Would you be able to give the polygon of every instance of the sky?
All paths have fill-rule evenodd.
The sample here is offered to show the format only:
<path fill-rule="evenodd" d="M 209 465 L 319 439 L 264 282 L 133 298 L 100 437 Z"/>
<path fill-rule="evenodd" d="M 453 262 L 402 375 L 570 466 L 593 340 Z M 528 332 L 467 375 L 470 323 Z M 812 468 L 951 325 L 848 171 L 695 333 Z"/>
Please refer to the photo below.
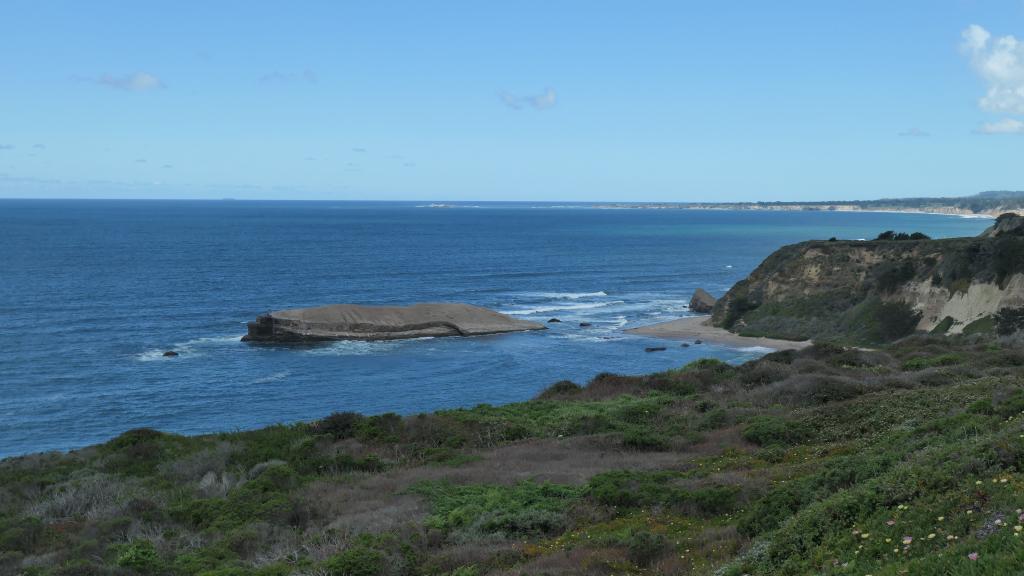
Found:
<path fill-rule="evenodd" d="M 966 195 L 985 190 L 1024 189 L 1024 0 L 578 1 L 459 2 L 416 0 L 265 2 L 4 0 L 0 5 L 0 197 L 604 201 L 717 201 L 865 199 L 885 197 Z"/>

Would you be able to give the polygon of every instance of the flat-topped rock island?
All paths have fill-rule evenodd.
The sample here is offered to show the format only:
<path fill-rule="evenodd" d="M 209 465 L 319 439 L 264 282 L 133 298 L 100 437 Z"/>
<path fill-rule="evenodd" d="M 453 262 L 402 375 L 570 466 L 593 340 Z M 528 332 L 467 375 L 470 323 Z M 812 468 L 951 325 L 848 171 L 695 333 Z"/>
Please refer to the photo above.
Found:
<path fill-rule="evenodd" d="M 425 303 L 402 307 L 366 306 L 347 304 L 341 304 L 276 311 L 260 316 L 253 322 L 248 323 L 248 332 L 241 340 L 250 342 L 308 342 L 338 340 L 389 340 L 426 337 L 471 336 L 546 329 L 544 325 L 514 318 L 482 307 L 455 303 Z"/>

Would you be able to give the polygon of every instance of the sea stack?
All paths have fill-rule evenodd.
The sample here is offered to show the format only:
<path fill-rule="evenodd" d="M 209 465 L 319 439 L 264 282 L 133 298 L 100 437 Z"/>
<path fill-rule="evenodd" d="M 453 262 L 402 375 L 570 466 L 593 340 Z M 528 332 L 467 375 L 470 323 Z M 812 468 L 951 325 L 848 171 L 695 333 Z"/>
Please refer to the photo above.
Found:
<path fill-rule="evenodd" d="M 698 313 L 711 313 L 717 300 L 717 299 L 703 289 L 698 287 L 693 294 L 689 304 L 690 311 Z"/>
<path fill-rule="evenodd" d="M 262 315 L 248 325 L 248 333 L 241 340 L 252 342 L 305 342 L 339 340 L 388 340 L 424 337 L 470 336 L 545 329 L 543 324 L 521 320 L 484 308 L 466 304 L 428 303 L 402 307 L 384 307 L 343 304 L 277 311 Z"/>

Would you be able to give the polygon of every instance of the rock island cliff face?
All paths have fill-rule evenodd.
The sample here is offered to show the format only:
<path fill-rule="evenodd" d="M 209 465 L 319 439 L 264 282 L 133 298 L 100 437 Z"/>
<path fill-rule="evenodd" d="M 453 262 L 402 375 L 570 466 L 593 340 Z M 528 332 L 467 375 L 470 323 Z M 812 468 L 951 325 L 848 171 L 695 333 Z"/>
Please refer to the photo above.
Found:
<path fill-rule="evenodd" d="M 768 257 L 749 277 L 737 284 L 715 304 L 711 323 L 740 334 L 793 339 L 831 339 L 855 343 L 877 343 L 893 340 L 917 331 L 951 334 L 994 331 L 1000 313 L 1024 308 L 1024 218 L 1006 213 L 981 235 L 971 238 L 852 241 L 811 241 L 783 247 Z"/>
<path fill-rule="evenodd" d="M 382 307 L 341 304 L 318 307 L 277 311 L 258 317 L 256 321 L 248 323 L 248 333 L 242 341 L 263 342 L 292 342 L 338 340 L 387 340 L 423 337 L 470 336 L 545 329 L 542 324 L 516 319 L 485 308 L 464 304 L 432 303 L 400 307 Z"/>

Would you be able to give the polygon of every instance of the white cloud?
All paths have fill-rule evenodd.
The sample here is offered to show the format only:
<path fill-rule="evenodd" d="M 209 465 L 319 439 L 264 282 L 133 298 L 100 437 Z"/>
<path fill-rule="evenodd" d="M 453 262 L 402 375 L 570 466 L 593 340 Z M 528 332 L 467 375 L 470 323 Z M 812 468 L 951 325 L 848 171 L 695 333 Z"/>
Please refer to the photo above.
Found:
<path fill-rule="evenodd" d="M 978 74 L 988 85 L 987 93 L 979 100 L 979 105 L 987 111 L 1014 114 L 1024 114 L 1024 43 L 1011 35 L 995 38 L 981 26 L 971 25 L 962 32 L 962 48 L 971 59 L 972 66 Z"/>
<path fill-rule="evenodd" d="M 100 85 L 122 90 L 140 92 L 153 90 L 165 87 L 160 79 L 154 75 L 144 72 L 135 72 L 122 76 L 115 76 L 107 74 L 89 79 Z"/>
<path fill-rule="evenodd" d="M 1006 118 L 995 122 L 983 124 L 976 132 L 983 134 L 1024 134 L 1024 121 L 1022 121 L 1010 118 Z"/>
<path fill-rule="evenodd" d="M 513 109 L 519 110 L 525 107 L 530 107 L 537 110 L 543 110 L 553 107 L 557 102 L 557 93 L 551 88 L 547 88 L 543 94 L 519 96 L 506 92 L 500 92 L 499 97 L 505 105 Z"/>

